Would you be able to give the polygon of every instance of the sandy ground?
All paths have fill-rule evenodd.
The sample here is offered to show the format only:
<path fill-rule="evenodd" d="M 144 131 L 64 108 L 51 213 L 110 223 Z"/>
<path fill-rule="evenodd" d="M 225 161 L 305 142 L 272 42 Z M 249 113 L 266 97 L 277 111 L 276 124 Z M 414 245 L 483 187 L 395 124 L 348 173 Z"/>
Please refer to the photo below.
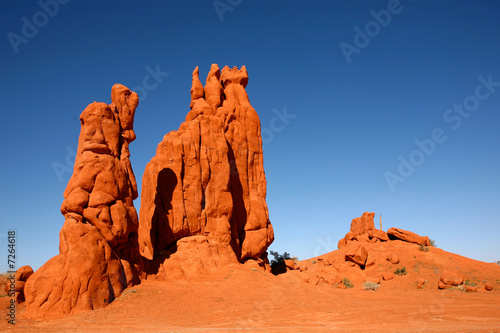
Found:
<path fill-rule="evenodd" d="M 125 291 L 123 295 L 106 308 L 48 321 L 26 318 L 22 304 L 17 307 L 17 323 L 14 328 L 3 320 L 0 327 L 1 331 L 38 332 L 108 332 L 112 331 L 195 332 L 238 332 L 247 331 L 270 332 L 494 332 L 500 332 L 500 292 L 498 288 L 488 293 L 483 289 L 475 293 L 468 293 L 457 290 L 438 290 L 433 284 L 419 290 L 414 287 L 415 275 L 411 271 L 408 275 L 382 282 L 378 291 L 365 291 L 360 284 L 350 289 L 340 289 L 327 285 L 315 285 L 301 281 L 296 275 L 288 273 L 276 276 L 257 270 L 246 269 L 229 271 L 224 275 L 210 280 L 170 281 L 146 281 Z M 7 307 L 8 297 L 3 296 L 0 300 L 2 310 Z"/>

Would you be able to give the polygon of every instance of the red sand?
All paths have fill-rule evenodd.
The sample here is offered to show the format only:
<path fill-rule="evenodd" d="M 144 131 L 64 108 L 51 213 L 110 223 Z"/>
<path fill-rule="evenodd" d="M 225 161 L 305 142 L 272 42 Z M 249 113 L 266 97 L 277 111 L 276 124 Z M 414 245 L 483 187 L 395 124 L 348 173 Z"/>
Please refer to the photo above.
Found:
<path fill-rule="evenodd" d="M 188 332 L 226 332 L 249 331 L 272 332 L 368 332 L 500 332 L 500 266 L 473 260 L 434 248 L 427 252 L 418 251 L 418 246 L 409 247 L 402 242 L 384 243 L 385 251 L 389 245 L 395 252 L 397 247 L 406 247 L 404 253 L 398 252 L 402 265 L 407 268 L 408 274 L 389 281 L 382 281 L 377 291 L 365 291 L 361 285 L 362 277 L 367 272 L 354 267 L 352 272 L 344 272 L 354 285 L 352 289 L 340 289 L 327 285 L 316 285 L 304 282 L 301 273 L 297 270 L 276 276 L 242 265 L 230 268 L 216 276 L 205 279 L 172 281 L 156 281 L 152 279 L 128 289 L 109 306 L 98 310 L 47 321 L 29 319 L 23 314 L 24 304 L 17 305 L 18 319 L 15 329 L 3 320 L 0 327 L 1 331 L 98 332 L 123 331 Z M 480 291 L 470 293 L 457 290 L 437 290 L 437 284 L 441 271 L 450 267 L 457 269 L 469 279 L 477 282 Z M 320 260 L 311 259 L 298 263 L 302 266 L 323 265 Z M 421 278 L 428 280 L 423 289 L 416 289 L 416 281 Z M 484 289 L 484 281 L 492 281 L 495 290 L 489 292 Z M 0 297 L 0 305 L 3 312 L 7 305 L 8 297 Z M 388 266 L 378 265 L 377 270 L 392 269 L 387 261 Z"/>

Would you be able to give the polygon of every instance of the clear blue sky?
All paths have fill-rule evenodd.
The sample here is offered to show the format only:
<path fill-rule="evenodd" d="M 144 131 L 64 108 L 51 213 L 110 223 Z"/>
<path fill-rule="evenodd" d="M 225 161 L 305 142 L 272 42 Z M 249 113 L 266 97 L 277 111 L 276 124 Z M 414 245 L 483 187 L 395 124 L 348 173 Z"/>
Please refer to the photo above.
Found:
<path fill-rule="evenodd" d="M 276 238 L 270 249 L 281 252 L 286 251 L 303 259 L 334 250 L 338 241 L 349 229 L 351 219 L 369 210 L 383 216 L 384 229 L 395 226 L 429 236 L 446 250 L 483 261 L 500 260 L 500 218 L 498 212 L 500 200 L 500 19 L 500 3 L 493 1 L 432 1 L 426 0 L 376 1 L 268 1 L 232 0 L 210 1 L 62 1 L 58 8 L 47 6 L 48 15 L 37 1 L 3 1 L 1 5 L 1 148 L 0 245 L 1 271 L 6 269 L 6 231 L 17 229 L 18 267 L 27 263 L 36 268 L 58 253 L 58 234 L 64 221 L 59 209 L 70 173 L 56 174 L 54 165 L 68 169 L 72 151 L 76 150 L 79 131 L 79 114 L 92 101 L 110 102 L 110 90 L 114 82 L 143 89 L 135 120 L 137 139 L 131 145 L 131 161 L 140 186 L 142 175 L 164 134 L 177 129 L 189 110 L 191 73 L 199 65 L 203 83 L 211 65 L 246 66 L 250 76 L 247 91 L 266 131 L 264 163 L 268 184 L 268 206 Z M 285 111 L 294 116 L 285 123 L 272 119 Z M 402 159 L 416 163 L 412 171 L 400 166 Z M 161 73 L 157 81 L 147 75 L 158 68 Z M 422 151 L 414 140 L 426 143 Z"/>

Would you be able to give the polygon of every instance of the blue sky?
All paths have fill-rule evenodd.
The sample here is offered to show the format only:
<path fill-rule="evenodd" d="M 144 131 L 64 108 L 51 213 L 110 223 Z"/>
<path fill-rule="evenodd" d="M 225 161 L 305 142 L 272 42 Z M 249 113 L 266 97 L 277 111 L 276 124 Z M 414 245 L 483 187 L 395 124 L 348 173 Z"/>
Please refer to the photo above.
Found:
<path fill-rule="evenodd" d="M 29 264 L 36 268 L 58 253 L 58 235 L 64 219 L 59 210 L 80 131 L 79 114 L 93 101 L 110 103 L 111 85 L 121 83 L 138 92 L 141 98 L 135 119 L 136 140 L 131 145 L 131 161 L 140 187 L 142 175 L 164 134 L 177 129 L 189 110 L 191 73 L 198 65 L 203 83 L 212 63 L 230 67 L 246 65 L 249 75 L 248 94 L 266 132 L 264 154 L 270 217 L 277 237 L 270 249 L 281 252 L 286 251 L 303 259 L 335 250 L 337 242 L 349 229 L 351 220 L 366 211 L 382 214 L 384 229 L 394 226 L 430 236 L 445 250 L 483 261 L 500 260 L 500 216 L 496 214 L 500 200 L 500 134 L 500 4 L 494 1 L 296 1 L 110 1 L 46 0 L 1 2 L 0 35 L 2 121 L 0 127 L 2 146 L 0 245 L 4 248 L 0 270 L 6 270 L 6 231 L 17 230 L 17 266 Z M 291 116 L 276 130 L 274 118 L 285 113 Z M 155 79 L 148 76 L 152 70 L 162 73 Z M 425 143 L 421 149 L 414 140 Z"/>

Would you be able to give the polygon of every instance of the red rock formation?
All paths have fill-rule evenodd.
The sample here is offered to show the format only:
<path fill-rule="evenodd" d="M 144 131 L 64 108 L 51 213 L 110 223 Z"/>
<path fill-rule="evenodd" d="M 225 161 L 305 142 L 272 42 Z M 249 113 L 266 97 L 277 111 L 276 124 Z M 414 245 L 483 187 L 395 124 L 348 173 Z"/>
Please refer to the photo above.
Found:
<path fill-rule="evenodd" d="M 32 316 L 54 316 L 99 308 L 110 303 L 130 284 L 138 282 L 135 264 L 139 262 L 137 238 L 138 220 L 133 201 L 137 196 L 137 187 L 129 158 L 129 143 L 135 139 L 133 128 L 134 113 L 138 103 L 138 96 L 122 85 L 117 84 L 112 87 L 112 104 L 92 102 L 81 114 L 81 129 L 73 174 L 64 193 L 65 199 L 60 209 L 66 220 L 60 233 L 59 254 L 48 261 L 28 279 L 25 288 L 27 311 Z"/>
<path fill-rule="evenodd" d="M 421 245 L 425 245 L 430 246 L 430 241 L 429 237 L 425 236 L 420 236 L 417 234 L 410 231 L 403 230 L 398 228 L 390 228 L 387 232 L 387 234 L 393 237 L 404 241 Z"/>
<path fill-rule="evenodd" d="M 156 155 L 147 165 L 142 182 L 139 236 L 140 254 L 149 260 L 168 257 L 180 256 L 178 242 L 183 238 L 196 237 L 197 241 L 189 242 L 199 249 L 198 258 L 204 265 L 210 260 L 230 262 L 242 261 L 248 258 L 258 259 L 266 256 L 266 250 L 274 238 L 266 202 L 266 181 L 264 171 L 261 132 L 259 117 L 249 102 L 245 89 L 248 79 L 244 65 L 241 69 L 224 67 L 221 72 L 215 63 L 211 68 L 204 88 L 199 79 L 198 68 L 193 72 L 190 111 L 178 130 L 166 134 L 157 148 Z"/>
<path fill-rule="evenodd" d="M 351 226 L 350 231 L 354 233 L 355 236 L 366 234 L 370 231 L 374 229 L 374 223 L 373 218 L 374 220 L 375 213 L 372 213 L 364 212 L 362 216 L 360 217 L 354 218 L 351 223 Z"/>
<path fill-rule="evenodd" d="M 386 233 L 381 230 L 375 229 L 374 224 L 374 219 L 375 213 L 364 212 L 362 216 L 352 219 L 350 230 L 343 239 L 339 240 L 338 245 L 337 245 L 339 249 L 347 245 L 348 242 L 353 240 L 366 243 L 370 242 L 374 243 L 378 241 L 388 241 L 389 239 Z"/>

